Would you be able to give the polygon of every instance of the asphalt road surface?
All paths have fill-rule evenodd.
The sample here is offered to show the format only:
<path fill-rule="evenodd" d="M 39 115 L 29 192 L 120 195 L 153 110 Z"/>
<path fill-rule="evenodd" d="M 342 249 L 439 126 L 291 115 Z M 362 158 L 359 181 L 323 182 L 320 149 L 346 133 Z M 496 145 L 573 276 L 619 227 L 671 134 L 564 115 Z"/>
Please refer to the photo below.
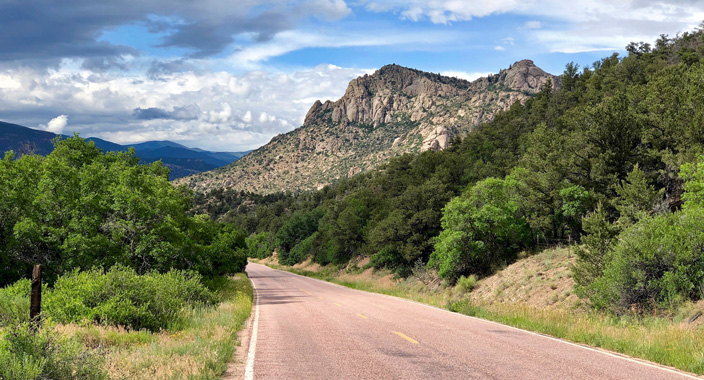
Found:
<path fill-rule="evenodd" d="M 246 269 L 254 284 L 259 300 L 255 303 L 253 325 L 244 379 L 551 379 L 690 379 L 696 377 L 655 365 L 490 322 L 453 313 L 402 299 L 348 289 L 343 287 L 250 263 Z"/>

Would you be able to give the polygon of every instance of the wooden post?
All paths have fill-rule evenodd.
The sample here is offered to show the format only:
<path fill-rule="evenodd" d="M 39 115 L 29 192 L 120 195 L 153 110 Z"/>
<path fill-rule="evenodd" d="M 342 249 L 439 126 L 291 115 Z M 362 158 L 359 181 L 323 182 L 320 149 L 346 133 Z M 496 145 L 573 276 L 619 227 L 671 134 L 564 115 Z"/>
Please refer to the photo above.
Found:
<path fill-rule="evenodd" d="M 33 269 L 31 285 L 30 317 L 30 323 L 34 329 L 38 328 L 41 322 L 41 285 L 42 269 L 42 265 L 35 265 Z"/>

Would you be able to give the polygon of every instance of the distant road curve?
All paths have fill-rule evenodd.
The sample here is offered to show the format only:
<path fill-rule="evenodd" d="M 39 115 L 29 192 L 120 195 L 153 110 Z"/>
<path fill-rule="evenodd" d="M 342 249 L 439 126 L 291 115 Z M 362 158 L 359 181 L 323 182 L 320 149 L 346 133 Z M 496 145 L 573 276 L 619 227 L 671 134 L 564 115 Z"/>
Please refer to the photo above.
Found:
<path fill-rule="evenodd" d="M 255 286 L 258 300 L 255 305 L 253 329 L 244 379 L 537 379 L 651 379 L 666 380 L 698 379 L 692 375 L 537 334 L 392 297 L 349 289 L 249 262 L 247 271 Z"/>

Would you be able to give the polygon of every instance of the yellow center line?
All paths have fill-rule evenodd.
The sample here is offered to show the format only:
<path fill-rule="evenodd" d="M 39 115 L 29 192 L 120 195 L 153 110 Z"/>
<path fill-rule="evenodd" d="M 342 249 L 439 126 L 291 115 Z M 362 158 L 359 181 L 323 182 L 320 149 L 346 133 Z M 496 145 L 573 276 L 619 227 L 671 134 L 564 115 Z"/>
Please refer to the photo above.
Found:
<path fill-rule="evenodd" d="M 419 342 L 409 337 L 402 333 L 394 331 L 392 331 L 392 332 L 410 342 L 411 343 L 415 344 L 419 344 Z"/>
<path fill-rule="evenodd" d="M 298 289 L 310 295 L 311 295 L 313 294 L 303 289 Z"/>
<path fill-rule="evenodd" d="M 364 319 L 368 319 L 369 318 L 361 314 L 357 313 L 357 317 L 358 315 L 359 317 Z"/>
<path fill-rule="evenodd" d="M 319 297 L 317 298 L 322 300 L 323 298 L 324 297 Z"/>
<path fill-rule="evenodd" d="M 342 307 L 342 305 L 338 303 L 333 303 L 336 305 Z"/>

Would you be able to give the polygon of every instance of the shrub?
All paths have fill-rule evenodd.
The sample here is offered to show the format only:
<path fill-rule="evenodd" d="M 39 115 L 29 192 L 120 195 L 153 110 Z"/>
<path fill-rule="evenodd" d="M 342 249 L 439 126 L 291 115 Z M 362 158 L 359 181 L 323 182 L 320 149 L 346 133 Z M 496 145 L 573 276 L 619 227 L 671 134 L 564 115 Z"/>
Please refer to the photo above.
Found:
<path fill-rule="evenodd" d="M 100 348 L 90 349 L 85 347 L 75 339 L 64 338 L 57 335 L 52 326 L 46 325 L 37 332 L 31 331 L 29 324 L 25 322 L 14 326 L 10 329 L 0 332 L 0 379 L 7 380 L 54 379 L 58 380 L 69 379 L 103 379 L 107 378 L 103 368 L 103 352 Z"/>
<path fill-rule="evenodd" d="M 0 289 L 0 326 L 9 326 L 29 321 L 29 313 L 31 281 L 27 279 L 17 281 L 17 282 L 4 288 Z"/>
<path fill-rule="evenodd" d="M 45 313 L 59 322 L 67 323 L 72 322 L 92 321 L 112 325 L 120 325 L 134 329 L 147 329 L 153 331 L 164 329 L 180 321 L 183 315 L 182 310 L 215 303 L 215 296 L 202 284 L 200 275 L 193 273 L 173 270 L 165 274 L 151 273 L 139 276 L 132 268 L 116 266 L 106 272 L 96 269 L 83 272 L 75 271 L 59 278 L 51 291 L 47 292 L 45 299 Z"/>
<path fill-rule="evenodd" d="M 471 275 L 467 277 L 463 276 L 460 277 L 457 282 L 456 287 L 458 289 L 462 292 L 471 292 L 474 288 L 476 284 L 477 280 L 476 276 L 475 275 Z"/>
<path fill-rule="evenodd" d="M 704 250 L 704 231 L 701 227 L 704 223 L 704 208 L 692 208 L 676 213 L 643 219 L 623 232 L 604 266 L 603 276 L 597 278 L 591 286 L 593 293 L 590 298 L 594 305 L 601 308 L 607 308 L 618 313 L 634 307 L 642 310 L 657 307 L 668 308 L 686 299 L 696 299 L 701 297 L 700 286 L 704 281 L 704 260 L 701 255 Z"/>

